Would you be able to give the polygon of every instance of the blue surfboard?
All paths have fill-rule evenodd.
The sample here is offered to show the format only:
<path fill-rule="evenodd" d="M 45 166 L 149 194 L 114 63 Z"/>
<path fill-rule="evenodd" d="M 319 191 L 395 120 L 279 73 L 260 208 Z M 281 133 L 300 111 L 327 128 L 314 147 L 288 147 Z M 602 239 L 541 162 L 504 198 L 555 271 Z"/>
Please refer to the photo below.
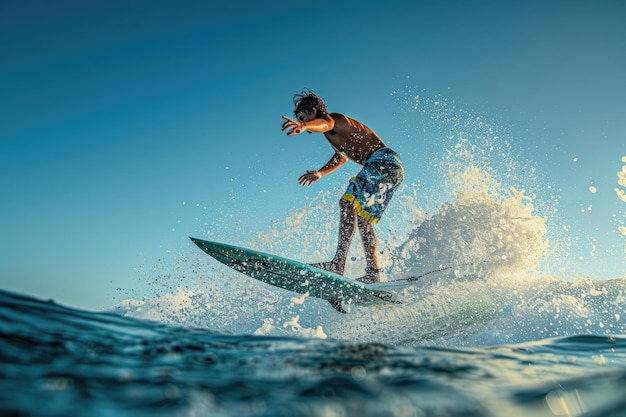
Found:
<path fill-rule="evenodd" d="M 346 313 L 340 303 L 348 303 L 364 306 L 387 304 L 402 304 L 395 297 L 393 293 L 375 288 L 375 284 L 367 284 L 318 268 L 293 260 L 240 247 L 221 243 L 203 240 L 190 237 L 193 242 L 207 254 L 223 264 L 254 279 L 276 287 L 322 299 L 329 300 L 331 304 L 338 312 Z"/>

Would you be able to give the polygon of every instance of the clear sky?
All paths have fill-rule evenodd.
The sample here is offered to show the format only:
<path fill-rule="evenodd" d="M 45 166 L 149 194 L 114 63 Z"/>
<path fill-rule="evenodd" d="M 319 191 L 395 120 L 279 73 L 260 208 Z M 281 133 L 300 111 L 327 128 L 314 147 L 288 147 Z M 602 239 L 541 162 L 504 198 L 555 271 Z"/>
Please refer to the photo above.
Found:
<path fill-rule="evenodd" d="M 616 254 L 605 257 L 606 247 L 587 265 L 591 272 L 609 264 L 611 268 L 595 278 L 623 277 L 626 273 L 623 238 L 616 233 L 616 223 L 623 222 L 626 203 L 616 198 L 617 176 L 626 155 L 626 1 L 533 0 L 421 0 L 378 2 L 320 0 L 315 2 L 277 1 L 158 1 L 0 1 L 0 287 L 93 310 L 113 305 L 117 289 L 135 286 L 136 269 L 188 244 L 187 235 L 200 235 L 203 216 L 235 243 L 242 243 L 242 232 L 252 233 L 265 222 L 281 218 L 327 185 L 303 190 L 295 181 L 304 170 L 320 167 L 332 154 L 320 135 L 286 137 L 280 130 L 282 114 L 292 114 L 292 95 L 307 86 L 324 98 L 331 111 L 346 113 L 368 124 L 391 145 L 395 140 L 393 90 L 409 88 L 441 96 L 498 122 L 511 132 L 513 149 L 536 167 L 536 175 L 553 187 L 564 224 L 585 246 L 617 241 Z M 396 139 L 395 148 L 406 153 L 419 151 Z"/>

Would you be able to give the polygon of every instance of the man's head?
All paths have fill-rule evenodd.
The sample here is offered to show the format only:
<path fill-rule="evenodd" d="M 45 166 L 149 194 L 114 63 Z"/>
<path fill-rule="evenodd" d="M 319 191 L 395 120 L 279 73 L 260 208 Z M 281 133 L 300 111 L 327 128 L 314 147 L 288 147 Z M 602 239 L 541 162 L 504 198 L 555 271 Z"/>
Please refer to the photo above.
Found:
<path fill-rule="evenodd" d="M 326 107 L 322 99 L 309 90 L 305 89 L 300 93 L 294 95 L 294 113 L 298 120 L 303 121 L 305 117 L 304 114 L 314 117 L 320 117 L 328 114 Z M 315 114 L 311 113 L 315 112 Z"/>

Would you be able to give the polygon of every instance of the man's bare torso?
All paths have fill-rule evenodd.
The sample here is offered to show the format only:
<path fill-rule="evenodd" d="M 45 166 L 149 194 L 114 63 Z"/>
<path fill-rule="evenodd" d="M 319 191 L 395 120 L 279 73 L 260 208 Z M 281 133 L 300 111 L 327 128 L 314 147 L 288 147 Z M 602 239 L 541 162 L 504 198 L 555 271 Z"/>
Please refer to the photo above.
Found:
<path fill-rule="evenodd" d="M 338 113 L 331 113 L 328 117 L 334 119 L 334 125 L 333 129 L 324 133 L 325 137 L 334 149 L 356 163 L 363 165 L 368 158 L 376 151 L 381 148 L 386 147 L 385 143 L 369 128 L 360 122 Z"/>

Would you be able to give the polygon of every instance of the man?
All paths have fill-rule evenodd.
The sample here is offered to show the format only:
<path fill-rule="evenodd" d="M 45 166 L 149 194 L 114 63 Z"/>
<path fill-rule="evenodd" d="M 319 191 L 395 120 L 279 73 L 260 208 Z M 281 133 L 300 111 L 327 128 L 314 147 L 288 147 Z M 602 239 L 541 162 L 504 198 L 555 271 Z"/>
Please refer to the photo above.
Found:
<path fill-rule="evenodd" d="M 336 170 L 349 159 L 364 167 L 357 176 L 351 179 L 346 191 L 340 200 L 340 222 L 338 246 L 332 261 L 312 265 L 317 267 L 343 275 L 349 248 L 357 225 L 361 234 L 366 260 L 366 274 L 358 280 L 367 283 L 380 282 L 380 270 L 377 255 L 377 238 L 372 224 L 379 221 L 395 190 L 404 178 L 403 165 L 398 155 L 392 150 L 369 128 L 363 124 L 342 114 L 334 113 L 329 114 L 323 100 L 310 91 L 305 90 L 300 94 L 294 95 L 294 113 L 297 120 L 284 116 L 285 121 L 282 126 L 282 131 L 286 131 L 289 136 L 306 132 L 321 132 L 335 151 L 329 162 L 318 170 L 309 170 L 299 178 L 299 184 L 308 187 L 324 176 Z"/>

